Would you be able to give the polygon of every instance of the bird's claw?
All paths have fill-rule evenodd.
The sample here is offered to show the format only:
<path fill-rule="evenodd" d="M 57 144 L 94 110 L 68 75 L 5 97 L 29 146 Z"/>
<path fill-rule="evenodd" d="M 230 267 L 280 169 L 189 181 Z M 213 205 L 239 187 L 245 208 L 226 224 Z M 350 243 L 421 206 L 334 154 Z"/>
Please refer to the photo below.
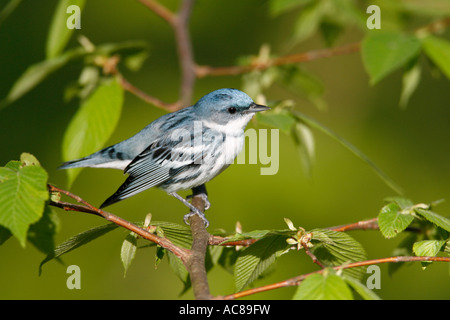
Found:
<path fill-rule="evenodd" d="M 184 221 L 188 226 L 189 224 L 189 218 L 193 216 L 193 215 L 197 215 L 203 220 L 205 224 L 205 228 L 207 228 L 209 226 L 209 222 L 206 218 L 204 213 L 197 209 L 193 211 L 192 211 L 184 216 Z"/>
<path fill-rule="evenodd" d="M 207 194 L 203 193 L 198 194 L 194 195 L 197 196 L 201 197 L 205 204 L 205 208 L 204 209 L 205 211 L 209 209 L 211 205 L 208 199 L 208 198 Z M 186 198 L 186 200 L 190 200 L 194 197 L 193 193 L 192 195 L 188 195 Z"/>

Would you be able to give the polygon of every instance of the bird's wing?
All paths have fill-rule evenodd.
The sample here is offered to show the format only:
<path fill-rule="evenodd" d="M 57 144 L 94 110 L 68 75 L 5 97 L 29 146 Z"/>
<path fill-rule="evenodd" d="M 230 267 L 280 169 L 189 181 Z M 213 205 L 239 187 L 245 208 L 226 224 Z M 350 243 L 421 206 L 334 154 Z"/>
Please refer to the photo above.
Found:
<path fill-rule="evenodd" d="M 202 162 L 203 153 L 206 152 L 204 145 L 199 143 L 195 143 L 196 139 L 195 135 L 186 130 L 184 135 L 178 136 L 178 139 L 174 139 L 173 132 L 164 136 L 150 145 L 129 163 L 124 172 L 130 175 L 127 179 L 112 196 L 105 201 L 101 206 L 102 208 L 129 197 L 152 187 L 157 186 L 168 180 L 173 178 L 182 172 Z"/>

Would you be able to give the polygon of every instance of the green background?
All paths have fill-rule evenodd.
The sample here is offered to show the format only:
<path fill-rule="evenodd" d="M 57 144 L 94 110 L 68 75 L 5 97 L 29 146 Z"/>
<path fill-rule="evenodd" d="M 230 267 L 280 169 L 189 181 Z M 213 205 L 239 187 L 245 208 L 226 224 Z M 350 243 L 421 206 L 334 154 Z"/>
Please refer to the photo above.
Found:
<path fill-rule="evenodd" d="M 313 117 L 345 138 L 365 153 L 404 189 L 405 195 L 417 203 L 450 198 L 450 92 L 449 82 L 444 76 L 432 77 L 428 69 L 423 70 L 422 79 L 406 110 L 398 108 L 401 86 L 401 72 L 396 72 L 371 88 L 359 52 L 310 62 L 304 65 L 322 80 L 326 89 L 324 97 L 330 107 L 324 112 L 319 111 L 301 96 L 276 86 L 265 92 L 268 99 L 295 99 L 297 109 Z M 234 230 L 236 221 L 240 221 L 244 231 L 285 228 L 284 216 L 306 229 L 334 226 L 371 218 L 377 215 L 386 197 L 395 195 L 368 166 L 330 138 L 316 132 L 316 159 L 311 178 L 303 171 L 298 154 L 290 137 L 280 133 L 280 164 L 278 174 L 271 176 L 260 176 L 260 165 L 233 165 L 207 185 L 212 206 L 207 213 L 211 231 L 218 229 Z M 64 265 L 52 261 L 44 266 L 42 275 L 38 277 L 38 267 L 44 256 L 30 244 L 24 250 L 13 237 L 0 247 L 0 299 L 176 299 L 183 286 L 164 260 L 155 270 L 153 249 L 141 249 L 124 279 L 119 247 L 127 233 L 121 230 L 115 231 L 63 257 Z M 56 169 L 61 163 L 61 148 L 63 133 L 78 106 L 76 99 L 66 104 L 63 100 L 64 88 L 78 77 L 80 65 L 75 63 L 54 74 L 27 95 L 0 112 L 0 165 L 18 158 L 23 151 L 33 153 L 49 173 L 50 182 L 64 188 L 66 184 L 65 172 Z M 140 39 L 149 41 L 151 54 L 140 72 L 124 74 L 132 84 L 164 101 L 173 102 L 179 98 L 179 72 L 173 33 L 167 24 L 136 1 L 89 0 L 82 14 L 82 29 L 74 34 L 84 34 L 95 44 Z M 284 53 L 286 39 L 291 32 L 293 15 L 289 14 L 274 18 L 269 15 L 267 2 L 263 1 L 197 1 L 191 20 L 191 33 L 197 64 L 217 66 L 234 65 L 240 56 L 257 53 L 262 43 L 270 44 L 274 53 Z M 0 98 L 5 97 L 13 84 L 28 66 L 44 59 L 46 35 L 57 1 L 24 1 L 0 27 Z M 449 264 L 435 263 L 422 272 L 419 262 L 402 268 L 390 278 L 386 265 L 381 265 L 381 290 L 376 291 L 383 299 L 450 299 Z M 180 202 L 158 190 L 152 189 L 111 207 L 110 211 L 130 221 L 142 221 L 149 211 L 154 219 L 181 223 L 186 210 Z M 102 203 L 125 179 L 120 171 L 105 169 L 84 169 L 70 190 L 95 205 Z M 164 112 L 127 93 L 121 120 L 108 145 L 128 138 Z M 274 272 L 254 285 L 269 284 L 318 269 L 304 253 L 293 251 L 280 258 Z M 56 209 L 61 220 L 61 229 L 56 238 L 56 244 L 84 230 L 105 223 L 99 217 Z M 405 235 L 386 241 L 378 231 L 357 231 L 349 233 L 364 245 L 370 259 L 391 256 L 393 250 Z M 196 84 L 194 99 L 221 87 L 241 87 L 239 76 L 201 78 Z M 209 273 L 212 295 L 233 293 L 233 277 L 218 266 Z M 73 264 L 81 267 L 81 290 L 69 290 L 66 286 L 66 267 Z M 252 296 L 251 299 L 290 299 L 296 288 L 286 288 Z M 289 51 L 301 52 L 324 47 L 323 42 L 316 36 Z M 363 34 L 351 29 L 338 40 L 341 44 L 360 41 Z M 436 208 L 437 213 L 448 216 L 450 206 L 448 200 Z M 193 299 L 191 289 L 180 298 Z M 168 7 L 177 9 L 177 1 L 168 1 Z M 74 36 L 68 47 L 76 45 Z"/>

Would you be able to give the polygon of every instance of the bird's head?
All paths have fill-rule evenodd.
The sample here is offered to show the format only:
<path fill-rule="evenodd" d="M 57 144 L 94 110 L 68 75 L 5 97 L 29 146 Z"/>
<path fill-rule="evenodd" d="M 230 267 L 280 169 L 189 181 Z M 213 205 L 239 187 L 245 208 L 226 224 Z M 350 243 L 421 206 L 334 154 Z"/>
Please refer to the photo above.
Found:
<path fill-rule="evenodd" d="M 214 91 L 204 96 L 194 105 L 194 109 L 197 115 L 203 120 L 214 123 L 218 125 L 229 125 L 233 127 L 242 127 L 239 129 L 244 129 L 247 124 L 256 112 L 267 110 L 271 108 L 257 104 L 246 94 L 240 90 L 227 88 Z"/>

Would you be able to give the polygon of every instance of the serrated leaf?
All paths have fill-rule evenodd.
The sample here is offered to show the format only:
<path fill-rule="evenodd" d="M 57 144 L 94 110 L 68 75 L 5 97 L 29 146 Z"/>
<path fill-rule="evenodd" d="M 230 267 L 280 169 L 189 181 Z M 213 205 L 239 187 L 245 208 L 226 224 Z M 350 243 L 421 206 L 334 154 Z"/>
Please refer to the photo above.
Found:
<path fill-rule="evenodd" d="M 50 260 L 58 258 L 63 255 L 84 245 L 96 239 L 117 228 L 119 226 L 113 223 L 109 223 L 104 225 L 98 226 L 82 232 L 76 235 L 71 237 L 62 243 L 57 246 L 40 264 L 39 269 L 39 275 L 42 271 L 42 266 Z"/>
<path fill-rule="evenodd" d="M 189 249 L 192 245 L 192 234 L 190 228 L 184 225 L 169 222 L 159 221 L 151 221 L 151 225 L 159 227 L 163 230 L 164 236 L 170 240 L 173 244 L 180 247 Z"/>
<path fill-rule="evenodd" d="M 340 277 L 330 271 L 325 274 L 314 274 L 306 278 L 299 286 L 293 297 L 294 300 L 353 300 L 353 296 L 346 282 Z"/>
<path fill-rule="evenodd" d="M 70 39 L 70 38 L 74 31 L 74 29 L 69 29 L 67 26 L 67 19 L 69 18 L 69 14 L 67 12 L 67 8 L 72 5 L 77 5 L 80 9 L 81 12 L 84 7 L 86 0 L 59 0 L 58 4 L 54 12 L 48 35 L 46 46 L 46 53 L 47 59 L 53 58 L 61 54 Z"/>
<path fill-rule="evenodd" d="M 381 210 L 378 216 L 378 222 L 379 228 L 381 232 L 385 238 L 391 238 L 396 236 L 401 232 L 407 228 L 414 218 L 411 214 L 406 213 L 395 203 L 391 203 L 384 206 Z"/>
<path fill-rule="evenodd" d="M 0 167 L 0 224 L 11 231 L 11 232 L 19 241 L 23 248 L 26 242 L 27 232 L 31 224 L 37 222 L 43 215 L 45 203 L 49 196 L 47 188 L 47 182 L 48 176 L 46 171 L 41 167 L 37 165 L 33 165 L 17 166 L 10 164 L 14 169 L 7 167 Z"/>
<path fill-rule="evenodd" d="M 342 277 L 363 299 L 368 300 L 381 300 L 381 299 L 374 291 L 367 288 L 367 286 L 360 282 L 360 281 L 349 276 L 343 275 Z"/>
<path fill-rule="evenodd" d="M 276 258 L 286 250 L 290 246 L 286 243 L 287 235 L 279 234 L 270 234 L 259 240 L 240 252 L 239 256 L 236 261 L 234 273 L 236 291 L 240 291 L 254 281 L 261 275 L 275 262 Z"/>
<path fill-rule="evenodd" d="M 70 61 L 82 56 L 87 52 L 82 48 L 76 48 L 54 58 L 39 62 L 28 67 L 25 71 L 14 84 L 10 90 L 5 100 L 0 105 L 0 109 L 13 102 L 21 97 L 35 87 L 52 73 L 61 68 Z"/>
<path fill-rule="evenodd" d="M 77 159 L 95 152 L 102 148 L 109 138 L 115 129 L 119 120 L 122 108 L 123 100 L 123 89 L 120 85 L 118 79 L 114 78 L 101 84 L 95 91 L 81 106 L 71 121 L 65 133 L 63 141 L 63 160 L 66 161 Z M 71 185 L 80 171 L 76 169 L 67 170 L 68 176 L 68 184 Z"/>
<path fill-rule="evenodd" d="M 312 252 L 320 262 L 329 267 L 338 266 L 353 262 L 363 261 L 367 259 L 367 255 L 361 244 L 349 235 L 343 232 L 338 232 L 325 229 L 311 229 L 313 247 L 311 249 Z M 343 274 L 347 274 L 357 279 L 361 279 L 365 272 L 365 267 L 360 267 L 356 268 L 343 269 Z"/>
<path fill-rule="evenodd" d="M 433 211 L 420 208 L 418 208 L 414 211 L 429 221 L 444 229 L 449 232 L 450 232 L 450 219 L 449 219 L 438 214 L 433 212 Z"/>
<path fill-rule="evenodd" d="M 418 54 L 420 50 L 420 42 L 416 37 L 405 35 L 398 33 L 376 32 L 369 32 L 362 42 L 361 54 L 364 65 L 370 77 L 370 84 L 373 85 L 377 83 L 387 75 L 404 65 Z"/>
<path fill-rule="evenodd" d="M 433 257 L 437 255 L 447 240 L 423 240 L 425 241 L 421 241 L 414 243 L 413 248 L 413 252 L 414 252 L 416 256 L 422 256 Z"/>
<path fill-rule="evenodd" d="M 423 49 L 426 54 L 439 68 L 446 76 L 450 80 L 450 42 L 446 40 L 433 36 L 429 36 L 422 41 L 422 45 Z"/>
<path fill-rule="evenodd" d="M 413 248 L 413 252 L 414 252 L 416 256 L 423 256 L 432 257 L 436 256 L 444 245 L 446 244 L 447 240 L 423 240 L 425 241 L 421 241 L 414 243 Z M 421 263 L 424 269 L 433 262 L 429 261 L 423 261 Z"/>
<path fill-rule="evenodd" d="M 401 188 L 385 173 L 367 156 L 349 142 L 325 126 L 314 119 L 296 110 L 291 110 L 292 114 L 305 123 L 311 127 L 315 128 L 324 133 L 341 144 L 342 145 L 356 156 L 369 165 L 372 170 L 381 178 L 383 182 L 387 185 L 393 190 L 399 194 L 403 193 L 402 192 Z"/>
<path fill-rule="evenodd" d="M 128 234 L 122 244 L 121 251 L 121 259 L 124 269 L 124 278 L 126 275 L 126 273 L 128 269 L 135 257 L 137 249 L 137 235 L 133 232 L 129 234 Z"/>

